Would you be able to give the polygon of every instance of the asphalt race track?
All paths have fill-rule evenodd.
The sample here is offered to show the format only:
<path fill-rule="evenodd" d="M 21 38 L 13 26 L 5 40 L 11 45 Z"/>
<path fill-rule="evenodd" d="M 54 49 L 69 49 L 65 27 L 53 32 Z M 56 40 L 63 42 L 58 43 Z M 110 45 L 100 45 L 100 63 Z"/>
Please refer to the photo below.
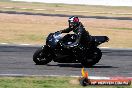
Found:
<path fill-rule="evenodd" d="M 51 16 L 54 17 L 52 16 L 57 17 L 69 17 L 72 15 L 60 14 L 53 14 L 39 13 L 25 12 L 9 11 L 0 11 L 0 13 L 13 14 L 18 14 L 31 15 L 44 16 Z M 100 16 L 87 16 L 79 15 L 75 15 L 82 18 L 89 18 L 102 19 L 109 19 L 122 20 L 132 20 L 132 17 L 114 17 Z"/>
<path fill-rule="evenodd" d="M 32 56 L 36 49 L 40 47 L 41 46 L 28 46 L 10 45 L 0 45 L 0 75 L 38 75 L 53 75 L 72 76 L 80 76 L 81 74 L 81 68 L 82 68 L 81 64 L 77 63 L 67 64 L 61 64 L 53 62 L 52 62 L 47 65 L 35 65 L 35 64 L 32 60 Z M 92 76 L 118 76 L 131 77 L 132 75 L 132 49 L 101 49 L 103 53 L 102 59 L 101 59 L 99 63 L 94 66 L 90 68 L 87 68 L 85 69 L 89 71 L 89 75 Z"/>

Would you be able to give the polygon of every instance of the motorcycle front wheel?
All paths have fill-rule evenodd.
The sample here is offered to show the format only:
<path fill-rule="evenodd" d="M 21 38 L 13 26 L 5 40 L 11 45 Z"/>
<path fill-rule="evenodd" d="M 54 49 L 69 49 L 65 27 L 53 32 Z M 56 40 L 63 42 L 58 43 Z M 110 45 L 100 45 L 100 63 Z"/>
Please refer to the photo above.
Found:
<path fill-rule="evenodd" d="M 35 52 L 33 56 L 33 60 L 36 64 L 37 65 L 43 65 L 47 64 L 52 61 L 52 57 L 50 53 L 47 51 L 45 47 L 43 48 L 44 49 L 40 48 L 37 50 Z"/>

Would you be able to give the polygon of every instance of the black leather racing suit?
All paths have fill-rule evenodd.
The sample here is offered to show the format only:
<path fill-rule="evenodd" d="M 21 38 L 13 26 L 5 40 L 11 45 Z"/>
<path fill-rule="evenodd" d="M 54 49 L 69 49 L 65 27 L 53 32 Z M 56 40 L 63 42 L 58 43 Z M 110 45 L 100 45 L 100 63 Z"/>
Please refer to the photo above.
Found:
<path fill-rule="evenodd" d="M 89 34 L 85 29 L 81 22 L 79 22 L 79 23 L 76 27 L 72 28 L 70 28 L 70 27 L 60 31 L 62 32 L 60 33 L 70 33 L 68 32 L 73 31 L 78 37 L 78 39 L 76 39 L 75 43 L 74 43 L 71 45 L 70 46 L 76 45 L 76 44 L 80 43 L 84 45 L 87 45 L 88 41 L 91 40 Z"/>

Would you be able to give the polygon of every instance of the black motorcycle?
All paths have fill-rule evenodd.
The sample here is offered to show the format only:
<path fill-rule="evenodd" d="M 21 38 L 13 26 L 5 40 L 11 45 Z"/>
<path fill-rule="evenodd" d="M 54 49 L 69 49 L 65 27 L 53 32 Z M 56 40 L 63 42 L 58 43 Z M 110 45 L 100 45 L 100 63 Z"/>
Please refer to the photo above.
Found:
<path fill-rule="evenodd" d="M 101 51 L 97 46 L 105 42 L 108 42 L 109 40 L 110 39 L 106 36 L 90 36 L 89 34 L 90 39 L 93 39 L 88 42 L 88 40 L 85 44 L 79 43 L 81 42 L 75 43 L 75 42 L 78 37 L 76 34 L 71 34 L 63 35 L 59 32 L 54 32 L 56 33 L 50 33 L 47 38 L 46 41 L 46 45 L 43 46 L 37 50 L 36 51 L 33 56 L 33 61 L 38 65 L 45 65 L 53 60 L 54 62 L 63 63 L 80 63 L 85 67 L 90 67 L 98 63 L 102 56 L 102 52 Z"/>

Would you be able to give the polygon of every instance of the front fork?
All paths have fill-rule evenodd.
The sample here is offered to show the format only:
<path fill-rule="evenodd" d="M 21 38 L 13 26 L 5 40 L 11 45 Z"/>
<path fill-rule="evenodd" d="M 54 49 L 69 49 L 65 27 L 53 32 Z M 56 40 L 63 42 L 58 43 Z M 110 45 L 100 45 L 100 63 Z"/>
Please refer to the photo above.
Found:
<path fill-rule="evenodd" d="M 56 56 L 53 51 L 53 49 L 52 49 L 48 46 L 46 45 L 44 45 L 41 47 L 43 51 L 46 51 L 46 53 L 51 55 L 53 60 L 55 57 L 56 59 Z"/>

